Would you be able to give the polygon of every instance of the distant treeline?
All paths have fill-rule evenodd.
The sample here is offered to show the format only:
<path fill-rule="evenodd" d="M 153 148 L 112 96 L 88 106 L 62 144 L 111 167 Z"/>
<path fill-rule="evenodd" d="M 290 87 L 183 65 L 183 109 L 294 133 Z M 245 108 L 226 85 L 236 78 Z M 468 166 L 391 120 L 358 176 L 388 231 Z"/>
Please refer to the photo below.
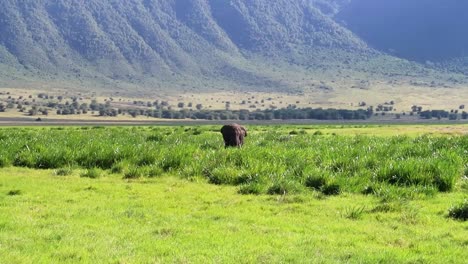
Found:
<path fill-rule="evenodd" d="M 363 120 L 372 116 L 372 110 L 366 110 L 362 109 L 356 110 L 334 109 L 324 109 L 320 108 L 316 109 L 309 108 L 299 109 L 286 109 L 275 109 L 248 111 L 250 110 L 189 110 L 185 109 L 181 110 L 143 109 L 126 109 L 128 110 L 102 109 L 99 111 L 99 115 L 104 116 L 114 116 L 126 112 L 135 117 L 139 115 L 157 118 L 170 119 L 190 119 L 213 120 L 271 120 L 306 119 L 329 120 Z"/>
<path fill-rule="evenodd" d="M 424 119 L 429 119 L 436 118 L 438 119 L 447 118 L 451 120 L 457 120 L 459 115 L 457 110 L 453 111 L 437 110 L 427 110 L 419 113 L 420 117 Z M 461 116 L 461 119 L 468 119 L 468 113 L 465 111 L 463 111 L 460 116 Z"/>

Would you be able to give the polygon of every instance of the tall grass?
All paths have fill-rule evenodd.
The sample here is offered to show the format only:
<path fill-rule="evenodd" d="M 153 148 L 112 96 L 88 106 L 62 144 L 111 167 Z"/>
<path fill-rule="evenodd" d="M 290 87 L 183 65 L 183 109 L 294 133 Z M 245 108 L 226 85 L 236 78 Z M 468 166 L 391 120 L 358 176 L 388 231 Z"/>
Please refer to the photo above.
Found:
<path fill-rule="evenodd" d="M 75 128 L 43 128 L 13 129 L 5 128 L 0 130 L 0 167 L 13 166 L 43 169 L 55 169 L 73 167 L 92 170 L 96 168 L 122 174 L 126 178 L 154 177 L 164 173 L 179 175 L 184 178 L 204 177 L 213 184 L 239 185 L 240 193 L 262 193 L 279 194 L 301 192 L 308 189 L 330 194 L 338 194 L 342 192 L 364 193 L 382 196 L 388 195 L 385 190 L 418 190 L 422 193 L 435 189 L 443 192 L 452 191 L 461 177 L 466 173 L 468 161 L 468 136 L 449 137 L 423 136 L 413 138 L 404 136 L 386 137 L 358 136 L 342 136 L 306 133 L 291 133 L 287 128 L 275 127 L 252 127 L 244 148 L 224 148 L 221 135 L 215 127 L 197 127 L 197 133 L 183 127 L 103 127 L 87 129 Z"/>

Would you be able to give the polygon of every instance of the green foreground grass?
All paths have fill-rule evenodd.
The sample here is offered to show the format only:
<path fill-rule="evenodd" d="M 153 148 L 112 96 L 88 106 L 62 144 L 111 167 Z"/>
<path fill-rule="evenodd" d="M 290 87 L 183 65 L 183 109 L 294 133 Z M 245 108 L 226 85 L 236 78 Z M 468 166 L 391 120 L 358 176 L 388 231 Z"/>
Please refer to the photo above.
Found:
<path fill-rule="evenodd" d="M 251 126 L 244 148 L 224 149 L 218 126 L 200 127 L 126 127 L 0 128 L 0 263 L 324 263 L 465 263 L 468 256 L 468 222 L 449 218 L 450 208 L 462 208 L 451 215 L 466 215 L 466 206 L 459 205 L 468 198 L 468 136 L 453 127 L 445 127 L 442 132 L 433 134 L 434 127 L 397 126 L 393 127 L 368 126 Z"/>
<path fill-rule="evenodd" d="M 281 262 L 316 263 L 465 263 L 468 253 L 468 223 L 447 219 L 447 208 L 466 197 L 466 192 L 443 193 L 429 199 L 409 200 L 403 199 L 384 204 L 374 196 L 346 194 L 340 196 L 324 197 L 315 192 L 298 195 L 259 196 L 239 195 L 235 187 L 210 185 L 202 182 L 193 182 L 169 176 L 157 178 L 126 181 L 115 175 L 105 175 L 98 179 L 82 178 L 76 173 L 69 176 L 56 176 L 53 170 L 36 170 L 16 168 L 0 169 L 0 263 L 248 263 L 277 263 Z"/>

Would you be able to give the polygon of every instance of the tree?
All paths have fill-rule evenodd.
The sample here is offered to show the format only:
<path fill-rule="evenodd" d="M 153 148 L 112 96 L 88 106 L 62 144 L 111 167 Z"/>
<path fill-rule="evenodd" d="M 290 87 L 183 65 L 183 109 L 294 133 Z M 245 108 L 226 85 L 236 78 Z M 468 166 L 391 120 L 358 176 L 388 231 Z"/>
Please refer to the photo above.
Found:
<path fill-rule="evenodd" d="M 464 111 L 463 111 L 461 115 L 461 118 L 464 119 L 468 119 L 468 113 Z"/>
<path fill-rule="evenodd" d="M 37 115 L 38 111 L 36 106 L 33 106 L 28 112 L 29 115 L 32 116 Z"/>
<path fill-rule="evenodd" d="M 91 110 L 95 111 L 99 109 L 99 105 L 95 99 L 93 99 L 90 104 L 90 106 L 89 106 Z"/>
<path fill-rule="evenodd" d="M 449 116 L 449 120 L 457 120 L 458 116 L 459 115 L 455 113 L 451 113 Z"/>

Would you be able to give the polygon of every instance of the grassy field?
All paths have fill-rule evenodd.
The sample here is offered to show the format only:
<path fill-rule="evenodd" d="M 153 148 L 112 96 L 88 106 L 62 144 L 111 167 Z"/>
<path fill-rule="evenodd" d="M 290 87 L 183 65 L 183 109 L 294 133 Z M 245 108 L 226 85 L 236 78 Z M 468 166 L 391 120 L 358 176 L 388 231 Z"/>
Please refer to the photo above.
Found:
<path fill-rule="evenodd" d="M 468 222 L 449 217 L 468 197 L 468 139 L 465 126 L 251 126 L 243 149 L 224 149 L 218 126 L 184 127 L 136 127 L 0 128 L 0 263 L 283 263 L 464 263 L 468 255 Z"/>

